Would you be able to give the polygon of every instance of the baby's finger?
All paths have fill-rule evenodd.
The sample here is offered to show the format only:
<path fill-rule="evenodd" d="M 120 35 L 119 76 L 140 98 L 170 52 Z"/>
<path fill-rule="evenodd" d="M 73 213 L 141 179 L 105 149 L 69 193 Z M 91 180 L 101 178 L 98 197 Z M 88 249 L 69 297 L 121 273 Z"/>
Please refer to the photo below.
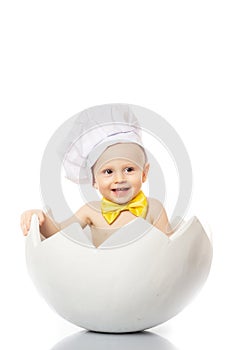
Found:
<path fill-rule="evenodd" d="M 25 221 L 22 221 L 20 225 L 21 225 L 21 228 L 24 235 L 26 236 L 28 233 L 27 225 L 26 225 Z"/>
<path fill-rule="evenodd" d="M 37 215 L 38 215 L 39 221 L 39 225 L 41 226 L 44 222 L 45 219 L 44 216 L 43 212 L 39 212 Z"/>
<path fill-rule="evenodd" d="M 29 213 L 25 215 L 24 223 L 22 224 L 24 224 L 23 228 L 25 232 L 28 232 L 30 228 L 31 222 L 31 213 L 30 215 Z"/>
<path fill-rule="evenodd" d="M 20 221 L 20 226 L 23 233 L 24 235 L 25 233 L 25 214 L 24 212 L 21 216 Z"/>

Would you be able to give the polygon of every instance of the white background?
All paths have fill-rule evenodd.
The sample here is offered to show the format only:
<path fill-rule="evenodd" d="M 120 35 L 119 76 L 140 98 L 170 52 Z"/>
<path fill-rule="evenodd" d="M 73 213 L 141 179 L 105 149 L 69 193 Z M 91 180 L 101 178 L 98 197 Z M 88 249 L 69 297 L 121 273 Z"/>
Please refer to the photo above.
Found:
<path fill-rule="evenodd" d="M 192 163 L 194 180 L 193 195 L 188 215 L 196 215 L 211 226 L 214 243 L 214 259 L 210 276 L 201 293 L 183 312 L 165 324 L 152 330 L 164 337 L 180 350 L 193 349 L 231 348 L 232 319 L 233 307 L 232 267 L 233 262 L 232 213 L 232 132 L 231 121 L 233 109 L 233 58 L 232 39 L 233 27 L 231 1 L 209 1 L 205 0 L 187 1 L 131 1 L 127 0 L 45 1 L 10 1 L 1 1 L 0 9 L 1 61 L 0 83 L 1 95 L 0 113 L 1 119 L 0 135 L 1 149 L 1 245 L 0 249 L 1 287 L 0 312 L 2 349 L 50 349 L 63 338 L 77 331 L 76 327 L 57 316 L 38 295 L 27 274 L 24 258 L 24 240 L 19 227 L 20 213 L 27 209 L 41 207 L 39 175 L 41 158 L 45 147 L 53 132 L 67 119 L 85 108 L 104 103 L 121 102 L 139 105 L 151 109 L 165 118 L 176 130 L 182 139 L 189 153 Z"/>

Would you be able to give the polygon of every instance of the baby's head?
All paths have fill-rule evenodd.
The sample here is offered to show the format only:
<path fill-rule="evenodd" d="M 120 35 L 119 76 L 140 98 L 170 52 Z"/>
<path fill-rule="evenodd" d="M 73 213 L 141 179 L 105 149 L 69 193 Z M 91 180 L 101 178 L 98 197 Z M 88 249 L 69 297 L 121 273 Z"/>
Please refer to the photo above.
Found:
<path fill-rule="evenodd" d="M 128 202 L 136 196 L 140 192 L 142 184 L 146 181 L 149 168 L 149 163 L 147 163 L 147 158 L 144 149 L 136 143 L 127 142 L 125 143 L 116 143 L 106 148 L 92 167 L 93 185 L 102 195 L 102 196 L 111 201 L 119 204 L 123 204 Z"/>
<path fill-rule="evenodd" d="M 63 162 L 67 177 L 74 182 L 81 184 L 93 184 L 95 188 L 99 190 L 102 195 L 108 198 L 114 198 L 119 202 L 123 202 L 127 198 L 131 198 L 139 192 L 142 184 L 146 179 L 149 167 L 145 151 L 142 142 L 140 125 L 130 105 L 120 104 L 110 104 L 91 108 L 82 112 L 78 117 L 74 119 L 73 126 L 65 142 L 67 149 Z M 110 191 L 108 196 L 104 187 L 108 182 Z"/>

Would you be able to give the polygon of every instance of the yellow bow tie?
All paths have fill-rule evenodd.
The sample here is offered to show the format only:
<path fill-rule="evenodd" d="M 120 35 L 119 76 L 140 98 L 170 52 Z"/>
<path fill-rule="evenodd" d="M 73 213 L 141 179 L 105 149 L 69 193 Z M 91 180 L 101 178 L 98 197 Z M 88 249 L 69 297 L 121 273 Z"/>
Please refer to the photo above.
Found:
<path fill-rule="evenodd" d="M 137 196 L 127 203 L 122 205 L 112 202 L 104 198 L 102 200 L 101 204 L 101 208 L 102 214 L 106 220 L 109 224 L 112 224 L 120 214 L 122 211 L 129 210 L 133 215 L 138 216 L 145 218 L 146 217 L 148 205 L 147 200 L 143 192 L 141 191 L 140 191 Z"/>

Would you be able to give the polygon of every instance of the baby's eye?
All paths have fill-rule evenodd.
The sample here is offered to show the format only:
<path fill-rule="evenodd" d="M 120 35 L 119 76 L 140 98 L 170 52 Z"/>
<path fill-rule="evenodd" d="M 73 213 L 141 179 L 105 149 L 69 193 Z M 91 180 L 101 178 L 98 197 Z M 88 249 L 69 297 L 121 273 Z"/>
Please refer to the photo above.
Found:
<path fill-rule="evenodd" d="M 130 172 L 134 171 L 134 168 L 132 167 L 129 167 L 125 168 L 126 173 L 130 173 Z"/>
<path fill-rule="evenodd" d="M 103 173 L 108 175 L 112 173 L 112 170 L 110 169 L 105 169 L 103 172 Z"/>

